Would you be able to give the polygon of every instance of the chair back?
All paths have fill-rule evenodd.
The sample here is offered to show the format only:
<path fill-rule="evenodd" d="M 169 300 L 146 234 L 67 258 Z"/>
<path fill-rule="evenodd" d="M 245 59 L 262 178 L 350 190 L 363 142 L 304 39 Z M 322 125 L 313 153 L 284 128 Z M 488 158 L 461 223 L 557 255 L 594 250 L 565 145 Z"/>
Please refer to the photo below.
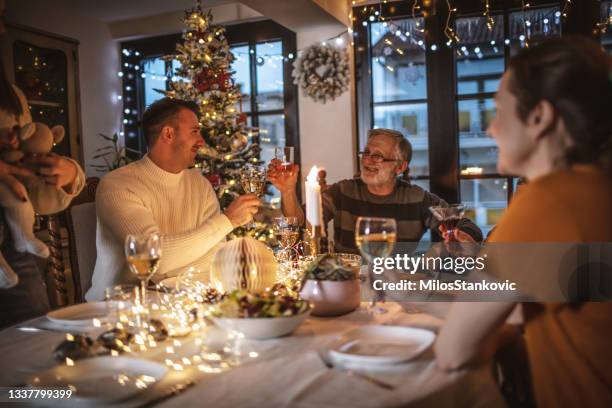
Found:
<path fill-rule="evenodd" d="M 84 302 L 84 294 L 90 287 L 96 259 L 96 226 L 95 195 L 99 178 L 93 177 L 87 179 L 85 188 L 72 202 L 68 208 L 57 214 L 47 217 L 47 226 L 50 237 L 50 250 L 51 254 L 48 268 L 48 272 L 53 278 L 55 298 L 53 303 L 58 307 L 65 306 L 73 302 L 78 303 Z M 68 250 L 70 269 L 70 275 L 67 270 L 62 249 L 62 233 L 63 228 L 67 232 Z M 72 296 L 69 296 L 69 286 L 72 286 Z M 70 279 L 71 285 L 67 285 Z"/>
<path fill-rule="evenodd" d="M 95 202 L 87 202 L 69 207 L 66 215 L 67 223 L 67 227 L 70 239 L 70 263 L 74 281 L 81 285 L 74 285 L 79 290 L 75 290 L 81 298 L 91 286 L 91 282 L 96 260 L 96 215 Z"/>

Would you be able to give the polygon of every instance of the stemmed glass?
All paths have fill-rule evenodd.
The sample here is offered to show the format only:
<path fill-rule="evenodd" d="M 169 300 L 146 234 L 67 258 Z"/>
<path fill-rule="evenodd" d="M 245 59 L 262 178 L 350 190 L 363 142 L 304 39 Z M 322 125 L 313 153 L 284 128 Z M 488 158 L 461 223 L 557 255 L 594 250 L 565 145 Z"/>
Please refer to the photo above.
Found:
<path fill-rule="evenodd" d="M 285 147 L 275 147 L 275 158 L 277 161 L 275 168 L 275 170 L 281 173 L 290 171 L 292 167 L 294 160 L 294 146 L 287 146 Z"/>
<path fill-rule="evenodd" d="M 127 235 L 124 246 L 127 262 L 131 271 L 137 276 L 140 281 L 141 292 L 140 299 L 140 303 L 144 308 L 146 305 L 146 296 L 147 284 L 150 279 L 157 271 L 162 253 L 162 239 L 160 234 L 156 233 L 151 233 L 147 234 L 141 234 Z"/>
<path fill-rule="evenodd" d="M 449 241 L 456 241 L 455 237 L 455 230 L 460 220 L 464 217 L 465 207 L 463 204 L 453 204 L 446 206 L 431 206 L 429 209 L 435 218 L 440 222 L 443 229 L 447 234 Z"/>
<path fill-rule="evenodd" d="M 359 217 L 356 222 L 355 237 L 356 243 L 362 255 L 369 265 L 375 258 L 383 258 L 389 256 L 393 250 L 396 240 L 397 227 L 394 219 L 388 218 L 366 217 Z M 375 308 L 377 300 L 384 300 L 384 293 L 374 292 L 369 307 L 372 310 L 377 313 L 385 313 L 387 310 L 381 307 Z M 368 266 L 368 276 L 370 281 L 370 285 L 373 285 L 373 274 Z"/>
<path fill-rule="evenodd" d="M 280 246 L 280 250 L 277 256 L 281 259 L 291 259 L 292 252 L 298 253 L 295 251 L 291 251 L 292 247 L 298 242 L 300 233 L 300 228 L 297 217 L 286 217 L 277 217 L 273 219 L 273 229 L 277 240 Z"/>
<path fill-rule="evenodd" d="M 246 164 L 243 169 L 240 176 L 240 182 L 246 194 L 254 194 L 259 198 L 263 196 L 266 184 L 266 168 L 264 165 L 254 164 Z M 255 225 L 254 221 L 246 225 L 247 228 L 251 228 Z"/>

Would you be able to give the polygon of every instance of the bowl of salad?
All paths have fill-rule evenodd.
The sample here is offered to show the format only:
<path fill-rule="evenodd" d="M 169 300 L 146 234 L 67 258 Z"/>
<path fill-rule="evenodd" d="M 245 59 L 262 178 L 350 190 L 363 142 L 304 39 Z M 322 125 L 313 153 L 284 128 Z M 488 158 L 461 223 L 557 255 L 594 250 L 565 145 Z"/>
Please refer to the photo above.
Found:
<path fill-rule="evenodd" d="M 313 306 L 312 315 L 325 317 L 342 315 L 354 311 L 360 304 L 360 289 L 359 272 L 362 258 L 358 255 L 336 253 L 320 255 L 309 264 L 305 272 L 303 285 L 300 292 L 301 297 L 311 302 Z"/>
<path fill-rule="evenodd" d="M 243 334 L 248 339 L 267 339 L 285 336 L 291 333 L 309 316 L 311 307 L 308 301 L 274 291 L 268 291 L 261 293 L 250 293 L 238 290 L 230 293 L 211 310 L 211 318 L 218 327 L 227 330 L 232 330 Z"/>

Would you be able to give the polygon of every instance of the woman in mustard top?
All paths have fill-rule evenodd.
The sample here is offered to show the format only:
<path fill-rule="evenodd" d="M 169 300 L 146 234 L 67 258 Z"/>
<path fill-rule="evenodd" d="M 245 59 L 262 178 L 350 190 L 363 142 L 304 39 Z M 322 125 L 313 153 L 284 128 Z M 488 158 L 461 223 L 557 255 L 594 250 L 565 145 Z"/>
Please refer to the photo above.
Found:
<path fill-rule="evenodd" d="M 527 49 L 511 59 L 495 98 L 497 113 L 488 130 L 499 146 L 498 169 L 500 173 L 524 177 L 529 181 L 512 202 L 490 237 L 489 242 L 502 244 L 517 243 L 557 243 L 607 243 L 609 252 L 612 239 L 612 60 L 594 41 L 580 37 L 567 36 Z M 542 301 L 522 303 L 525 325 L 524 329 L 537 406 L 612 406 L 612 302 L 578 302 L 570 303 Z M 515 304 L 510 302 L 457 303 L 451 309 L 435 345 L 438 366 L 446 370 L 453 370 L 475 362 L 495 348 L 501 337 L 503 323 Z M 527 268 L 514 268 L 505 278 L 526 282 L 536 279 L 538 271 Z"/>

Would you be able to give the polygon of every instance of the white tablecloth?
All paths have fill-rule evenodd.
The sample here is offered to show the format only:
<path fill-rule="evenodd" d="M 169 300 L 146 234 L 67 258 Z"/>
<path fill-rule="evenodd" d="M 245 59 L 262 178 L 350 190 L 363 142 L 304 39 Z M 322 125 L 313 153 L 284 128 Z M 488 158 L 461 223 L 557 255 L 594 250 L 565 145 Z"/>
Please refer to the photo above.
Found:
<path fill-rule="evenodd" d="M 436 368 L 431 349 L 416 360 L 392 372 L 366 372 L 371 376 L 394 386 L 393 390 L 384 389 L 358 376 L 337 368 L 330 369 L 321 360 L 319 352 L 343 331 L 366 324 L 393 324 L 437 330 L 441 324 L 446 305 L 437 303 L 424 303 L 414 304 L 419 313 L 406 313 L 398 303 L 386 303 L 389 313 L 372 315 L 359 311 L 337 318 L 310 318 L 290 336 L 278 339 L 248 342 L 248 346 L 260 352 L 260 357 L 247 364 L 216 374 L 206 374 L 198 371 L 191 375 L 198 383 L 184 392 L 162 402 L 160 406 L 175 407 L 198 406 L 233 407 L 350 407 L 417 406 L 505 406 L 491 375 L 491 368 L 486 366 L 480 368 L 447 373 Z M 0 351 L 1 355 L 0 386 L 22 385 L 32 373 L 54 366 L 52 351 L 64 337 L 62 333 L 43 332 L 27 333 L 11 328 L 0 332 Z M 165 355 L 159 354 L 150 358 L 164 362 Z"/>

